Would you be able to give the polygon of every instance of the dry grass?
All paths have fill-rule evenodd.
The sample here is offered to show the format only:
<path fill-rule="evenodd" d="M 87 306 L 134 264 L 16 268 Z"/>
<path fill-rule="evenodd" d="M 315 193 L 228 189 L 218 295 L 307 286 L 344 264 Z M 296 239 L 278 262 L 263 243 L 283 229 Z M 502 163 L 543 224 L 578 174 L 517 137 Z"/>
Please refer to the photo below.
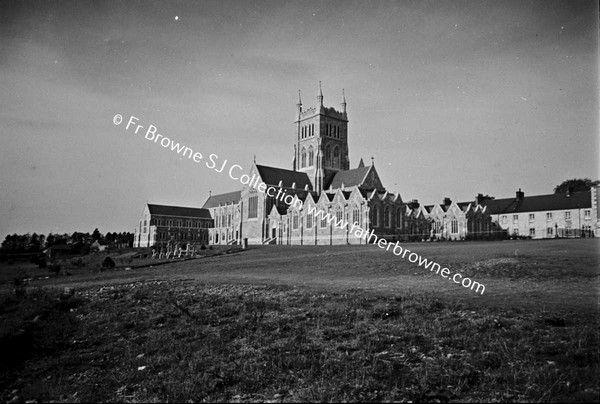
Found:
<path fill-rule="evenodd" d="M 527 243 L 506 245 L 498 244 L 455 244 L 459 252 L 445 254 L 449 263 L 497 288 L 478 298 L 451 284 L 431 291 L 427 287 L 444 281 L 391 260 L 375 248 L 358 247 L 358 251 L 345 248 L 264 249 L 137 271 L 116 271 L 91 277 L 68 277 L 69 284 L 79 287 L 74 297 L 60 299 L 56 289 L 28 289 L 24 297 L 7 296 L 0 304 L 0 346 L 3 362 L 0 378 L 0 400 L 18 399 L 71 402 L 96 401 L 155 402 L 178 401 L 282 402 L 297 401 L 375 401 L 466 402 L 597 401 L 599 367 L 597 306 L 590 307 L 586 299 L 559 304 L 565 293 L 597 294 L 597 268 L 580 268 L 598 259 L 595 251 L 583 250 L 578 258 L 561 253 L 560 246 L 576 251 L 582 244 Z M 307 267 L 306 273 L 291 271 L 290 257 L 297 262 L 316 253 L 319 266 Z M 436 260 L 436 245 L 414 245 Z M 393 274 L 414 287 L 402 289 L 397 284 L 388 285 Z M 526 295 L 514 288 L 540 284 Z M 536 298 L 544 305 L 530 304 L 542 289 L 547 291 Z M 437 244 L 440 251 L 452 247 L 448 244 Z M 340 258 L 346 251 L 352 251 L 346 260 Z M 564 255 L 568 265 L 557 259 Z"/>

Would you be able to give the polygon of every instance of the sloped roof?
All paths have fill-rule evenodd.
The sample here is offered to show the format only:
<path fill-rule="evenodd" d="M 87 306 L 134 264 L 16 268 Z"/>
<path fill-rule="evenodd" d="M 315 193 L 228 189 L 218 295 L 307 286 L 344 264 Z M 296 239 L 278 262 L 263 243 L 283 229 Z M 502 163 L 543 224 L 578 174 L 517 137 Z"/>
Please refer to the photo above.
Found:
<path fill-rule="evenodd" d="M 149 211 L 153 215 L 178 216 L 186 217 L 201 218 L 211 219 L 210 212 L 203 208 L 184 207 L 176 206 L 162 205 L 152 204 L 148 204 Z"/>
<path fill-rule="evenodd" d="M 591 191 L 573 192 L 568 198 L 566 195 L 554 194 L 530 196 L 526 196 L 518 200 L 515 198 L 495 199 L 483 201 L 480 205 L 486 206 L 490 214 L 513 213 L 561 210 L 587 208 L 591 207 Z"/>
<path fill-rule="evenodd" d="M 234 191 L 232 192 L 214 195 L 211 195 L 204 204 L 203 207 L 205 209 L 217 207 L 220 205 L 236 204 L 240 202 L 241 196 L 241 191 Z"/>
<path fill-rule="evenodd" d="M 294 182 L 297 189 L 298 188 L 303 189 L 307 184 L 309 190 L 312 190 L 312 185 L 308 176 L 307 173 L 260 165 L 256 165 L 260 176 L 267 185 L 278 186 L 281 180 L 283 188 L 291 188 Z"/>
<path fill-rule="evenodd" d="M 371 166 L 365 167 L 361 167 L 344 171 L 338 171 L 334 176 L 330 184 L 333 189 L 342 188 L 342 184 L 345 187 L 359 186 L 363 183 L 366 176 Z M 329 185 L 326 187 L 329 188 Z"/>

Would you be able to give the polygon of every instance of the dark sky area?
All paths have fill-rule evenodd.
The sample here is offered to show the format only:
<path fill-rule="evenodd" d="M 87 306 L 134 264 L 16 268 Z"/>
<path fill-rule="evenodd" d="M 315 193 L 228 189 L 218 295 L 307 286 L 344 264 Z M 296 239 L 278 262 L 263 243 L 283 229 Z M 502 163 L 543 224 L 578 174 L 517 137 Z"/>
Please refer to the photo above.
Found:
<path fill-rule="evenodd" d="M 318 81 L 322 81 L 325 105 L 339 108 L 343 88 L 348 99 L 350 167 L 372 158 L 386 188 L 406 200 L 417 199 L 426 204 L 441 202 L 446 195 L 456 201 L 472 200 L 478 192 L 508 198 L 520 187 L 528 195 L 549 193 L 562 180 L 577 177 L 598 178 L 598 1 L 301 1 L 202 1 L 0 1 L 0 230 L 1 234 L 30 232 L 133 231 L 146 202 L 201 207 L 209 194 L 238 190 L 241 184 L 130 133 L 112 123 L 114 114 L 139 117 L 141 123 L 157 125 L 159 132 L 206 155 L 213 153 L 248 170 L 255 155 L 257 163 L 291 169 L 295 136 L 293 124 L 299 88 L 305 108 L 316 104 Z"/>

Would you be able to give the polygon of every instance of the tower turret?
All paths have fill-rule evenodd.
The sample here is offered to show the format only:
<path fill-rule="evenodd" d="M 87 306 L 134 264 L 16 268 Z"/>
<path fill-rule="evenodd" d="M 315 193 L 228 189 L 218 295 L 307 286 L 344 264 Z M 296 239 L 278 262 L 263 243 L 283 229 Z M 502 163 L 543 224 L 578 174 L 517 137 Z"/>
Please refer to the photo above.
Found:
<path fill-rule="evenodd" d="M 300 90 L 299 88 L 298 93 L 298 101 L 296 105 L 297 105 L 297 120 L 299 120 L 301 116 L 302 112 L 302 104 Z"/>
<path fill-rule="evenodd" d="M 341 111 L 344 115 L 345 116 L 347 115 L 346 110 L 346 102 L 345 95 L 345 91 L 343 88 L 342 93 L 343 93 L 342 97 L 341 106 L 342 111 Z"/>
<path fill-rule="evenodd" d="M 323 108 L 323 99 L 324 99 L 321 86 L 321 81 L 319 81 L 319 92 L 317 98 L 318 107 L 321 108 Z"/>

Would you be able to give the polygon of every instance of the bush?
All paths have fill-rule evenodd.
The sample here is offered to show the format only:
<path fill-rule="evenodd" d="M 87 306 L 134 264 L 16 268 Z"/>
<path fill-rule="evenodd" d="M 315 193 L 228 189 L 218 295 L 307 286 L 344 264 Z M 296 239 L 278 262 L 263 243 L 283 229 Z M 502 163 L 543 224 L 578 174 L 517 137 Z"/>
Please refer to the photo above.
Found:
<path fill-rule="evenodd" d="M 107 256 L 107 257 L 104 258 L 101 265 L 102 269 L 111 269 L 115 267 L 116 265 L 113 259 L 112 258 Z"/>
<path fill-rule="evenodd" d="M 42 269 L 47 267 L 47 263 L 45 258 L 40 258 L 37 263 L 38 267 Z"/>
<path fill-rule="evenodd" d="M 83 260 L 80 256 L 79 258 L 75 258 L 71 260 L 71 264 L 76 267 L 78 267 L 78 268 L 83 266 Z"/>
<path fill-rule="evenodd" d="M 58 263 L 52 263 L 48 268 L 50 272 L 57 274 L 59 273 L 61 269 L 61 265 Z"/>
<path fill-rule="evenodd" d="M 206 247 L 203 243 L 200 248 L 200 250 L 206 250 Z"/>

